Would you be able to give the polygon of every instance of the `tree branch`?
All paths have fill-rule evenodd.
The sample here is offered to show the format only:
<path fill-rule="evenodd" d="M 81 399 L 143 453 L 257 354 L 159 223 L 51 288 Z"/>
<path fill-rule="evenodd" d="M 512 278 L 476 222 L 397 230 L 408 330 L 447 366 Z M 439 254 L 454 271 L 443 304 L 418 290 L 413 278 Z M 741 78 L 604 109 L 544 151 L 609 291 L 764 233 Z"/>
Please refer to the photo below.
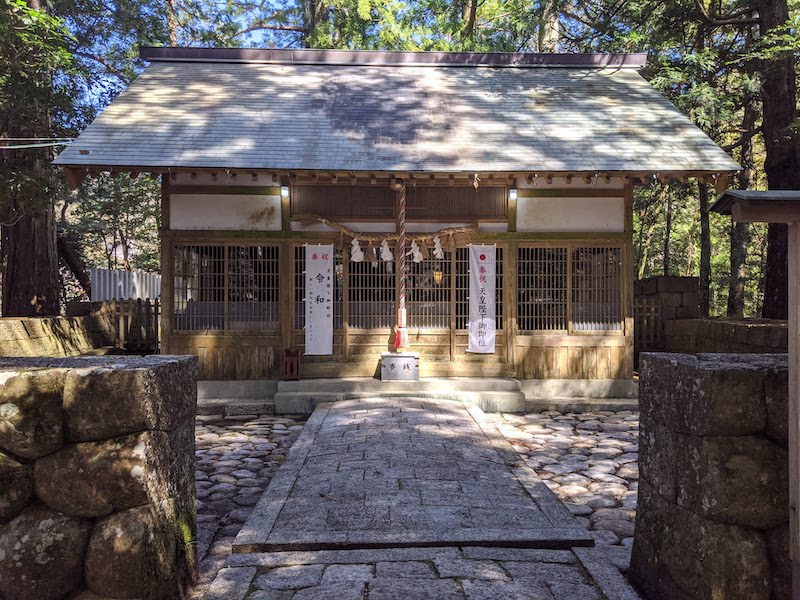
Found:
<path fill-rule="evenodd" d="M 73 50 L 75 55 L 94 61 L 101 65 L 107 70 L 121 80 L 125 85 L 130 84 L 130 79 L 118 69 L 100 57 L 78 50 Z"/>
<path fill-rule="evenodd" d="M 702 0 L 695 0 L 695 4 L 705 21 L 709 24 L 714 26 L 739 25 L 746 25 L 758 23 L 760 19 L 753 17 L 739 18 L 738 15 L 745 14 L 752 11 L 748 9 L 742 9 L 730 15 L 723 16 L 711 14 L 704 6 Z"/>
<path fill-rule="evenodd" d="M 758 127 L 754 129 L 743 133 L 743 134 L 738 141 L 732 144 L 722 147 L 727 153 L 741 146 L 749 141 L 754 137 L 762 132 L 762 127 Z"/>

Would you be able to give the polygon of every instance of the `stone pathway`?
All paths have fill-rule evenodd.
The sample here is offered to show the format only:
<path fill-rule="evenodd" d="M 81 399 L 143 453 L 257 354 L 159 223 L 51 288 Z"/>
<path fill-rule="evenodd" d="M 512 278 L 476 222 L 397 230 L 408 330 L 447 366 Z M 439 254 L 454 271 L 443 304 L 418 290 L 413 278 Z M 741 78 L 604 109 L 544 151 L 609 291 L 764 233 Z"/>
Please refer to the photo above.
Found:
<path fill-rule="evenodd" d="M 625 411 L 617 412 L 603 411 L 575 414 L 563 414 L 553 411 L 543 413 L 488 415 L 514 447 L 586 528 L 596 541 L 598 549 L 624 573 L 628 571 L 633 538 L 639 474 L 638 465 L 639 412 Z"/>
<path fill-rule="evenodd" d="M 424 545 L 479 544 L 542 548 L 588 546 L 592 540 L 576 521 L 477 407 L 456 401 L 403 398 L 370 398 L 321 404 L 311 416 L 289 456 L 235 541 L 234 551 L 244 552 L 420 546 Z"/>
<path fill-rule="evenodd" d="M 490 548 L 469 546 L 300 551 L 230 554 L 232 541 L 254 504 L 255 488 L 264 489 L 303 426 L 292 419 L 248 416 L 198 418 L 198 484 L 199 550 L 208 549 L 201 563 L 201 580 L 192 597 L 207 600 L 246 598 L 256 600 L 323 598 L 475 598 L 581 598 L 637 598 L 606 558 L 627 570 L 631 540 L 612 531 L 622 526 L 603 521 L 626 521 L 632 525 L 635 502 L 637 462 L 628 460 L 636 450 L 637 413 L 599 413 L 568 415 L 557 413 L 536 413 L 525 415 L 487 415 L 486 422 L 491 422 L 514 444 L 505 450 L 516 450 L 563 501 L 598 542 L 598 547 L 561 550 Z M 599 488 L 594 483 L 618 483 L 627 489 Z M 622 478 L 626 483 L 604 482 L 607 474 Z M 571 482 L 582 489 L 570 489 L 571 474 L 589 479 Z M 580 468 L 558 473 L 561 463 Z M 211 490 L 220 483 L 234 485 L 235 491 L 225 486 Z M 610 464 L 596 463 L 605 459 L 615 463 L 613 472 Z M 607 510 L 621 509 L 627 512 L 614 513 Z"/>

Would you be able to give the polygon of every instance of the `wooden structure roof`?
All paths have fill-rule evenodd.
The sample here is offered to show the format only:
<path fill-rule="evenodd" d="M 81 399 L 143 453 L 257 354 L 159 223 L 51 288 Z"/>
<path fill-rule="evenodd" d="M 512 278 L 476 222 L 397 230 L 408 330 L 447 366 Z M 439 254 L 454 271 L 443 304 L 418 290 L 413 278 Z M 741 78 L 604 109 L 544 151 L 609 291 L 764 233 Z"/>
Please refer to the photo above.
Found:
<path fill-rule="evenodd" d="M 776 222 L 780 223 L 800 221 L 800 190 L 767 190 L 763 191 L 741 190 L 726 190 L 711 207 L 710 211 L 732 216 L 735 222 Z"/>
<path fill-rule="evenodd" d="M 644 63 L 642 55 L 549 55 L 506 53 L 407 53 L 171 48 L 156 48 L 142 51 L 151 64 L 54 162 L 73 169 L 151 171 L 202 169 L 399 173 L 590 173 L 697 174 L 728 173 L 739 168 L 730 157 L 636 72 Z"/>

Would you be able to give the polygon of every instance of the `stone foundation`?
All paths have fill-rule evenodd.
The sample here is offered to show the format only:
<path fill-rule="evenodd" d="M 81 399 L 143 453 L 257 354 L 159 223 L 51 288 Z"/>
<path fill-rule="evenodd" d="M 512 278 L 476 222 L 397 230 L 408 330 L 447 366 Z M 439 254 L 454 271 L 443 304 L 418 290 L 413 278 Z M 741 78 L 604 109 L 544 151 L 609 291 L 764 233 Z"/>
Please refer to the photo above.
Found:
<path fill-rule="evenodd" d="M 630 576 L 649 599 L 784 599 L 790 597 L 791 576 L 788 558 L 788 522 L 789 516 L 787 430 L 788 358 L 784 355 L 727 354 L 642 354 L 640 389 L 640 481 L 635 533 Z"/>
<path fill-rule="evenodd" d="M 637 299 L 646 299 L 660 307 L 660 318 L 664 321 L 676 319 L 692 319 L 700 316 L 698 287 L 699 283 L 697 277 L 661 276 L 634 281 L 634 294 Z"/>
<path fill-rule="evenodd" d="M 0 357 L 33 357 L 42 356 L 63 357 L 76 356 L 89 353 L 98 348 L 114 345 L 114 321 L 110 303 L 81 303 L 84 310 L 78 313 L 71 311 L 75 316 L 34 318 L 0 318 Z"/>
<path fill-rule="evenodd" d="M 65 597 L 174 600 L 183 596 L 196 571 L 194 542 L 196 529 L 194 474 L 194 424 L 197 368 L 195 357 L 0 358 L 0 597 L 4 600 L 57 600 Z"/>
<path fill-rule="evenodd" d="M 748 319 L 744 320 L 720 319 L 683 319 L 664 322 L 663 349 L 669 352 L 684 352 L 689 353 L 706 352 L 729 353 L 786 353 L 788 346 L 788 326 L 786 321 Z"/>

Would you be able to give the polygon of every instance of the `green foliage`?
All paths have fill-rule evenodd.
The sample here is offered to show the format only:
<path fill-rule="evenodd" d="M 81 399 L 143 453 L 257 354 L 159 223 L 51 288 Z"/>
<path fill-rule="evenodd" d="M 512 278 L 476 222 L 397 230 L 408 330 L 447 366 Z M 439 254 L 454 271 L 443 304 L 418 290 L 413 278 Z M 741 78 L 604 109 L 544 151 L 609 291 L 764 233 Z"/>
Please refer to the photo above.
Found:
<path fill-rule="evenodd" d="M 62 21 L 45 13 L 31 8 L 22 0 L 4 0 L 0 13 L 0 136 L 21 138 L 49 137 L 51 117 L 58 118 L 69 106 L 69 91 L 64 86 L 63 75 L 72 69 L 73 61 L 68 47 L 70 36 Z M 47 206 L 55 187 L 46 166 L 52 151 L 43 147 L 2 153 L 0 157 L 0 206 L 6 222 L 12 222 L 23 214 L 38 214 Z"/>
<path fill-rule="evenodd" d="M 145 176 L 132 180 L 126 176 L 113 178 L 106 174 L 94 179 L 90 179 L 82 186 L 75 201 L 66 207 L 65 215 L 72 231 L 79 236 L 84 260 L 89 265 L 112 269 L 140 270 L 158 272 L 160 264 L 160 251 L 158 232 L 160 225 L 160 185 L 158 181 Z"/>

